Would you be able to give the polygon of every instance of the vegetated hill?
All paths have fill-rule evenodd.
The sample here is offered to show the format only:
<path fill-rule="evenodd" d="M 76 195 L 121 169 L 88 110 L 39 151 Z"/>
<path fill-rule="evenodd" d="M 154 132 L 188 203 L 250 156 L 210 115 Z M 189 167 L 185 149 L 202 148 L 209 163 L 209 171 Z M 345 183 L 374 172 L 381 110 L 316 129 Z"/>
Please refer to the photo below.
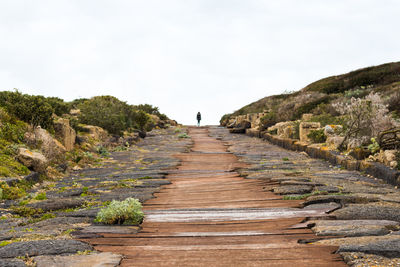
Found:
<path fill-rule="evenodd" d="M 92 163 L 97 160 L 92 153 L 102 155 L 105 149 L 127 149 L 139 136 L 144 137 L 146 132 L 156 127 L 165 128 L 177 122 L 171 120 L 164 114 L 160 113 L 158 108 L 148 104 L 130 105 L 112 96 L 97 96 L 90 99 L 77 99 L 71 102 L 66 102 L 60 98 L 23 94 L 18 91 L 0 91 L 0 199 L 4 183 L 2 178 L 23 176 L 29 173 L 28 167 L 38 172 L 39 166 L 33 167 L 33 162 L 39 162 L 39 157 L 45 166 L 48 162 L 51 166 L 56 167 L 60 164 L 70 164 L 71 168 L 79 164 Z M 29 155 L 33 155 L 32 151 L 37 150 L 44 154 L 40 156 L 36 154 L 37 158 L 23 161 L 20 148 L 31 150 Z M 40 172 L 45 172 L 41 165 Z"/>
<path fill-rule="evenodd" d="M 384 99 L 387 104 L 389 109 L 396 118 L 400 115 L 400 62 L 394 62 L 376 66 L 369 67 L 357 70 L 344 74 L 325 78 L 312 83 L 299 91 L 291 93 L 271 96 L 266 97 L 243 107 L 231 114 L 224 115 L 221 119 L 222 124 L 232 117 L 245 114 L 267 112 L 268 118 L 271 124 L 282 121 L 293 120 L 299 119 L 303 113 L 312 113 L 316 115 L 324 115 L 337 116 L 336 110 L 331 105 L 337 102 L 346 101 L 352 97 L 363 97 L 367 95 L 371 92 L 379 93 Z"/>

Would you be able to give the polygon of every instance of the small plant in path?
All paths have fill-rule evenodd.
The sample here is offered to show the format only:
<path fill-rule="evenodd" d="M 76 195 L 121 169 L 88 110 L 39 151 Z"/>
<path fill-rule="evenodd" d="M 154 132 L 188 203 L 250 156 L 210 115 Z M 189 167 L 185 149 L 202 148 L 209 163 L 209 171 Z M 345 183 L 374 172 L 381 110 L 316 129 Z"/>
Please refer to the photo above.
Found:
<path fill-rule="evenodd" d="M 142 210 L 142 206 L 139 200 L 132 198 L 128 198 L 123 201 L 118 201 L 114 200 L 106 207 L 100 210 L 98 213 L 95 221 L 106 224 L 134 224 L 136 225 L 141 223 L 143 219 L 144 215 Z"/>
<path fill-rule="evenodd" d="M 187 133 L 183 133 L 183 134 L 178 135 L 178 138 L 190 138 L 189 134 L 188 136 Z"/>

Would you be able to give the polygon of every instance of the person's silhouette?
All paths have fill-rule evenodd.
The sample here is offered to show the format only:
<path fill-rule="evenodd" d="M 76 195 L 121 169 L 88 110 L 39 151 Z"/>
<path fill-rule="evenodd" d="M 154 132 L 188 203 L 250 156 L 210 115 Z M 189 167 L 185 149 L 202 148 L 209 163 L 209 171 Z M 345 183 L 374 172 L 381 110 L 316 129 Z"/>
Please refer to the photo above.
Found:
<path fill-rule="evenodd" d="M 201 119 L 201 114 L 199 111 L 197 114 L 197 119 L 198 123 L 197 125 L 199 128 Z"/>

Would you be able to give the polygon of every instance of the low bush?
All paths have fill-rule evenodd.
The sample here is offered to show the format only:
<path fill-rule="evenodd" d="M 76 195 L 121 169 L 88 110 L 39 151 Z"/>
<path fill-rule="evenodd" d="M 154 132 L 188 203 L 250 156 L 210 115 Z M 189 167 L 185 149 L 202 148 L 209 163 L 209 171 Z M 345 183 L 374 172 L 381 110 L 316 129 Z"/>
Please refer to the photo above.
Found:
<path fill-rule="evenodd" d="M 134 129 L 145 130 L 150 118 L 148 114 L 144 110 L 136 108 L 137 107 L 128 104 L 112 96 L 96 96 L 78 104 L 78 108 L 82 111 L 79 117 L 81 123 L 93 125 L 101 127 L 107 130 L 110 134 L 122 135 L 124 131 L 130 131 Z"/>
<path fill-rule="evenodd" d="M 9 199 L 11 200 L 20 198 L 26 195 L 26 191 L 22 188 L 21 188 L 14 186 L 10 186 L 5 183 L 1 183 L 0 186 L 0 187 L 2 191 L 2 199 Z"/>
<path fill-rule="evenodd" d="M 162 120 L 168 120 L 169 118 L 164 114 L 160 113 L 159 108 L 151 105 L 149 104 L 141 104 L 133 107 L 137 110 L 145 111 L 144 112 L 146 113 L 156 115 Z"/>
<path fill-rule="evenodd" d="M 319 129 L 317 130 L 313 130 L 306 136 L 311 139 L 313 143 L 323 143 L 325 142 L 327 137 L 326 136 L 323 129 Z"/>
<path fill-rule="evenodd" d="M 328 96 L 324 96 L 320 98 L 313 101 L 312 101 L 305 103 L 297 108 L 294 113 L 293 116 L 293 120 L 300 119 L 303 113 L 309 113 L 319 105 L 329 103 L 329 101 L 332 99 Z"/>
<path fill-rule="evenodd" d="M 350 103 L 338 103 L 334 105 L 343 116 L 345 129 L 345 138 L 341 145 L 340 149 L 344 149 L 343 145 L 346 143 L 352 148 L 357 147 L 369 142 L 372 137 L 375 137 L 382 131 L 393 127 L 393 120 L 390 116 L 386 105 L 378 94 L 371 93 L 364 98 L 351 98 Z"/>
<path fill-rule="evenodd" d="M 107 148 L 101 145 L 99 146 L 97 146 L 96 150 L 98 154 L 104 157 L 109 156 L 110 154 Z"/>
<path fill-rule="evenodd" d="M 379 143 L 377 142 L 375 138 L 371 138 L 371 142 L 373 142 L 369 145 L 368 146 L 368 150 L 373 154 L 377 153 L 380 149 Z"/>
<path fill-rule="evenodd" d="M 33 198 L 36 200 L 45 200 L 47 199 L 46 192 L 41 192 L 43 193 L 39 193 Z"/>
<path fill-rule="evenodd" d="M 5 108 L 7 112 L 14 116 L 23 121 L 31 124 L 35 126 L 40 126 L 47 129 L 52 129 L 53 125 L 53 120 L 52 115 L 54 112 L 54 108 L 50 105 L 45 97 L 41 96 L 34 96 L 26 94 L 23 94 L 17 91 L 13 92 L 8 91 L 0 92 L 0 106 Z"/>
<path fill-rule="evenodd" d="M 290 138 L 295 139 L 300 139 L 300 121 L 295 121 L 293 128 L 293 131 L 291 136 L 290 137 Z"/>
<path fill-rule="evenodd" d="M 179 138 L 190 138 L 190 136 L 186 133 L 181 133 L 183 134 L 179 134 L 178 137 Z"/>
<path fill-rule="evenodd" d="M 343 117 L 338 116 L 334 116 L 330 114 L 325 114 L 327 113 L 323 114 L 322 114 L 314 116 L 311 119 L 312 122 L 320 122 L 322 128 L 323 127 L 327 125 L 344 125 L 344 121 Z"/>
<path fill-rule="evenodd" d="M 95 221 L 100 223 L 109 224 L 132 224 L 137 225 L 141 223 L 143 219 L 144 215 L 142 210 L 142 206 L 139 200 L 132 198 L 128 198 L 123 201 L 118 201 L 114 200 L 106 207 L 100 210 L 98 213 Z"/>

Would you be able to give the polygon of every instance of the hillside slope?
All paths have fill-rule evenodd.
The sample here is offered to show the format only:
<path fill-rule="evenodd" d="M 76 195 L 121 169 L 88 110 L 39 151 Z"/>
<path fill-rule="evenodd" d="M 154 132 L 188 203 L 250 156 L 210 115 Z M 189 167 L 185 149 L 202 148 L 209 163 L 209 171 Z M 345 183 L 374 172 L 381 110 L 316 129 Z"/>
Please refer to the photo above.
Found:
<path fill-rule="evenodd" d="M 320 115 L 327 114 L 333 116 L 337 115 L 335 109 L 331 108 L 333 103 L 346 101 L 352 97 L 362 97 L 367 95 L 371 92 L 379 93 L 384 99 L 389 109 L 396 118 L 400 115 L 400 61 L 361 69 L 344 74 L 325 78 L 312 83 L 299 91 L 287 94 L 275 95 L 266 97 L 243 107 L 231 114 L 224 115 L 221 119 L 222 126 L 232 117 L 245 114 L 266 112 L 271 124 L 278 122 L 299 119 L 303 113 L 312 113 L 315 115 Z"/>

